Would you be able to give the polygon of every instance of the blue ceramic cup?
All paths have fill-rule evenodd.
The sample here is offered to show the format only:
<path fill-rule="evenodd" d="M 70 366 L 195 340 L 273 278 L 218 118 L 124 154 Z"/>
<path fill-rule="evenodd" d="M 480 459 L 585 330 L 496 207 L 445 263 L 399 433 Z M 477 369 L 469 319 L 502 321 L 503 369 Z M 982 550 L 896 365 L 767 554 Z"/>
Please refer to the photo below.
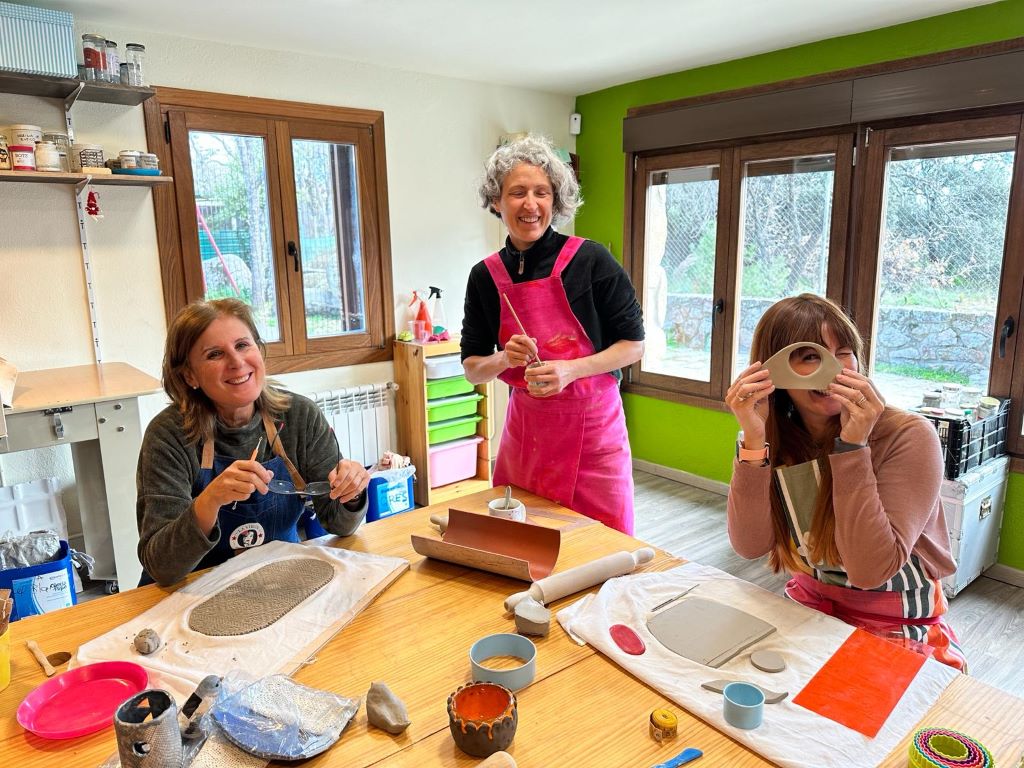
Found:
<path fill-rule="evenodd" d="M 742 682 L 734 682 L 725 686 L 723 693 L 723 713 L 726 721 L 731 725 L 738 728 L 750 730 L 758 727 L 762 724 L 765 698 L 764 693 L 757 687 L 751 684 Z"/>

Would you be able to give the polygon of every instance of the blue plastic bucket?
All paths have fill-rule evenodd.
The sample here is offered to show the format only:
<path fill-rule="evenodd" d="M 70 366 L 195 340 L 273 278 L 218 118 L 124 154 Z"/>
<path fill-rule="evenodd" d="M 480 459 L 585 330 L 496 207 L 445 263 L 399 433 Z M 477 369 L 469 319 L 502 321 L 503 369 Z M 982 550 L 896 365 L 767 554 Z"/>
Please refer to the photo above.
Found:
<path fill-rule="evenodd" d="M 368 486 L 368 503 L 366 521 L 371 522 L 402 512 L 412 509 L 414 505 L 413 476 L 415 469 L 410 467 L 381 473 L 382 476 L 372 476 Z"/>
<path fill-rule="evenodd" d="M 11 621 L 26 617 L 49 612 L 74 605 L 78 602 L 75 593 L 72 561 L 68 543 L 62 540 L 58 560 L 28 567 L 0 570 L 0 588 L 10 588 L 14 604 Z"/>

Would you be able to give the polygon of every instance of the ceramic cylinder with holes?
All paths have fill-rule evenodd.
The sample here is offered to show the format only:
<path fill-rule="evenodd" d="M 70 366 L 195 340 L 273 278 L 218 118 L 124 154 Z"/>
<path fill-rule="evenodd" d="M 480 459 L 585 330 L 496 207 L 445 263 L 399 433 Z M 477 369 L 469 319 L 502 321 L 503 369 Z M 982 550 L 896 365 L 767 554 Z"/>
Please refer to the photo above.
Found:
<path fill-rule="evenodd" d="M 176 702 L 168 692 L 160 689 L 148 689 L 128 699 L 119 706 L 114 715 L 114 726 L 121 768 L 180 768 L 184 759 L 182 739 L 178 723 Z"/>
<path fill-rule="evenodd" d="M 503 686 L 487 682 L 476 682 L 461 686 L 447 698 L 450 731 L 456 744 L 463 752 L 476 757 L 487 757 L 499 751 L 505 750 L 513 741 L 518 721 L 516 696 Z"/>

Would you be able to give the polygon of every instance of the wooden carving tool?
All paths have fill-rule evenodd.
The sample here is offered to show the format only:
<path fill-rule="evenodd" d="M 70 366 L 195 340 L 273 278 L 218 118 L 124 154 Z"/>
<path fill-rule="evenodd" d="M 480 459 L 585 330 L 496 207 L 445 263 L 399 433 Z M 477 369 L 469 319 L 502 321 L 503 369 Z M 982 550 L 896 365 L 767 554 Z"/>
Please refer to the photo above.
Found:
<path fill-rule="evenodd" d="M 514 309 L 506 293 L 502 293 L 502 296 L 506 303 L 506 304 L 522 335 L 529 337 L 529 336 Z M 542 364 L 542 360 L 539 357 L 539 355 L 535 355 L 535 359 L 538 364 Z"/>
<path fill-rule="evenodd" d="M 34 656 L 42 668 L 47 677 L 52 677 L 56 671 L 41 650 L 35 640 L 30 640 L 26 642 L 26 646 Z"/>

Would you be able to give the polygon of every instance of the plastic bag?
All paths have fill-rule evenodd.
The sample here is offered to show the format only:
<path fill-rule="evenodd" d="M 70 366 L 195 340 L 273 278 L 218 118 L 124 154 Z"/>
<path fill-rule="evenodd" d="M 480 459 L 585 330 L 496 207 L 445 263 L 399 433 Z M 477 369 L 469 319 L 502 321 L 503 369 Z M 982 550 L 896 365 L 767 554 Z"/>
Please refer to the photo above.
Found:
<path fill-rule="evenodd" d="M 0 537 L 0 570 L 29 567 L 55 561 L 59 558 L 61 548 L 60 537 L 55 531 L 36 531 L 22 535 L 13 535 L 9 532 Z"/>
<path fill-rule="evenodd" d="M 360 701 L 298 684 L 285 675 L 272 675 L 253 682 L 242 682 L 240 688 L 238 679 L 225 678 L 223 694 L 210 712 L 214 720 L 231 742 L 249 754 L 268 759 L 293 760 L 304 759 L 321 753 L 334 744 L 359 709 Z"/>

